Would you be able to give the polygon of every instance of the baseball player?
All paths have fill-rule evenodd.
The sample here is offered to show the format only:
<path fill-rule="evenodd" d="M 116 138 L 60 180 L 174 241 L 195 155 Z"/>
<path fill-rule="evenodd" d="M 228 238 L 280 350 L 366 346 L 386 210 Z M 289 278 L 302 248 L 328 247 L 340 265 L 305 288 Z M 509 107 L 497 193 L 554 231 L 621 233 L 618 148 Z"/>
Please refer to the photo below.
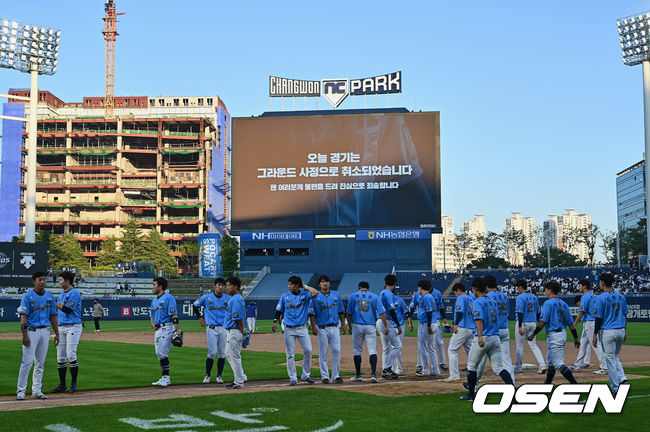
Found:
<path fill-rule="evenodd" d="M 595 317 L 593 312 L 597 297 L 591 291 L 591 285 L 589 279 L 584 279 L 579 282 L 579 290 L 582 295 L 580 299 L 580 308 L 577 316 L 574 322 L 574 326 L 577 326 L 578 322 L 582 321 L 583 325 L 583 329 L 580 342 L 580 350 L 572 368 L 574 370 L 589 366 L 591 359 L 591 349 L 590 347 L 593 343 L 593 338 L 595 323 Z M 600 368 L 593 373 L 597 374 L 607 374 L 608 370 L 603 351 L 601 346 L 595 346 L 594 350 L 598 359 Z"/>
<path fill-rule="evenodd" d="M 419 312 L 419 307 L 421 296 L 419 290 L 416 290 L 412 297 L 411 301 L 407 309 L 406 314 L 409 332 L 413 332 L 413 326 L 412 319 L 414 314 Z M 418 376 L 424 376 L 422 369 L 422 364 L 424 363 L 423 358 L 424 355 L 422 351 L 419 343 L 418 342 L 417 353 L 417 360 L 415 374 Z"/>
<path fill-rule="evenodd" d="M 229 389 L 239 389 L 244 387 L 244 383 L 247 379 L 242 366 L 241 356 L 242 344 L 246 336 L 246 330 L 244 318 L 246 313 L 245 308 L 245 303 L 241 295 L 241 281 L 236 277 L 229 277 L 226 281 L 226 288 L 228 295 L 232 297 L 228 301 L 225 318 L 224 325 L 227 331 L 226 357 L 232 370 L 234 375 L 234 382 L 225 386 Z"/>
<path fill-rule="evenodd" d="M 570 368 L 567 367 L 564 362 L 564 348 L 567 338 L 565 327 L 568 325 L 574 339 L 574 346 L 579 349 L 580 343 L 572 318 L 569 307 L 566 303 L 558 297 L 561 287 L 559 283 L 555 281 L 550 281 L 544 284 L 545 295 L 548 300 L 543 303 L 542 310 L 542 314 L 535 330 L 532 334 L 528 336 L 528 340 L 532 341 L 542 328 L 546 327 L 548 351 L 547 354 L 547 368 L 545 384 L 551 384 L 557 369 L 572 385 L 577 383 Z"/>
<path fill-rule="evenodd" d="M 312 348 L 310 339 L 306 325 L 308 318 L 310 300 L 318 295 L 318 290 L 303 284 L 302 278 L 295 276 L 291 276 L 288 280 L 288 291 L 281 296 L 276 308 L 276 314 L 271 328 L 274 333 L 277 329 L 277 321 L 282 316 L 285 325 L 284 336 L 286 352 L 287 368 L 291 386 L 295 386 L 298 382 L 295 364 L 295 350 L 296 340 L 302 346 L 304 355 L 301 380 L 311 384 L 315 381 L 310 377 Z M 303 286 L 307 291 L 300 290 Z"/>
<path fill-rule="evenodd" d="M 466 400 L 474 400 L 476 387 L 478 380 L 477 372 L 479 365 L 485 357 L 489 357 L 492 368 L 502 379 L 507 384 L 514 385 L 511 374 L 502 365 L 502 354 L 499 324 L 498 307 L 496 303 L 486 295 L 486 285 L 483 278 L 479 277 L 472 280 L 472 289 L 476 298 L 473 302 L 472 308 L 475 326 L 474 336 L 468 359 L 468 372 L 467 383 L 468 393 L 459 399 Z"/>
<path fill-rule="evenodd" d="M 438 330 L 435 334 L 434 346 L 437 352 L 438 361 L 440 361 L 439 369 L 443 370 L 448 370 L 445 357 L 445 349 L 442 331 L 439 324 L 439 320 L 443 318 L 443 325 L 448 327 L 448 322 L 446 318 L 446 314 L 441 292 L 439 290 L 431 288 L 430 293 L 436 302 L 437 309 L 434 312 L 434 322 L 438 325 Z"/>
<path fill-rule="evenodd" d="M 60 336 L 60 342 L 57 348 L 57 365 L 60 382 L 58 386 L 52 390 L 53 394 L 67 391 L 66 383 L 67 362 L 69 362 L 71 379 L 70 392 L 76 392 L 77 386 L 78 365 L 77 356 L 77 348 L 82 332 L 82 325 L 81 321 L 82 309 L 81 295 L 78 290 L 73 287 L 74 275 L 71 271 L 65 271 L 60 274 L 59 280 L 60 286 L 63 290 L 60 294 L 57 301 L 56 306 L 58 310 L 58 321 Z"/>
<path fill-rule="evenodd" d="M 528 336 L 534 332 L 540 313 L 539 302 L 536 296 L 531 293 L 527 290 L 527 282 L 522 279 L 516 282 L 516 288 L 519 293 L 516 299 L 516 307 L 517 327 L 515 332 L 516 352 L 516 359 L 514 371 L 520 373 L 523 360 L 524 348 L 524 340 L 527 342 L 538 363 L 538 373 L 542 374 L 546 373 L 546 363 L 540 350 L 534 338 L 531 342 L 527 340 Z"/>
<path fill-rule="evenodd" d="M 384 335 L 388 334 L 388 325 L 385 315 L 385 311 L 377 295 L 369 291 L 369 284 L 365 281 L 361 281 L 358 286 L 358 291 L 352 294 L 349 298 L 346 310 L 348 322 L 348 328 L 353 340 L 353 351 L 356 376 L 350 379 L 353 381 L 362 381 L 361 370 L 361 365 L 363 346 L 365 342 L 371 368 L 371 376 L 370 380 L 373 384 L 378 382 L 376 375 L 377 357 L 376 342 L 376 322 L 378 317 L 381 319 L 384 327 Z"/>
<path fill-rule="evenodd" d="M 322 383 L 327 384 L 331 380 L 340 385 L 343 381 L 339 375 L 340 367 L 341 346 L 340 341 L 340 334 L 345 334 L 345 326 L 344 307 L 341 297 L 338 292 L 330 290 L 330 279 L 326 274 L 319 276 L 319 283 L 320 291 L 317 296 L 311 299 L 309 310 L 309 316 L 313 334 L 318 336 L 319 352 L 319 363 Z M 328 356 L 328 346 L 331 346 L 332 356 L 332 372 L 329 376 Z"/>
<path fill-rule="evenodd" d="M 45 272 L 37 271 L 32 276 L 34 288 L 26 292 L 21 299 L 21 303 L 17 310 L 20 315 L 20 324 L 22 335 L 23 354 L 17 384 L 17 400 L 24 400 L 30 370 L 34 364 L 32 379 L 32 397 L 36 399 L 48 399 L 42 392 L 42 379 L 45 360 L 47 355 L 50 332 L 50 324 L 55 334 L 55 345 L 59 345 L 59 334 L 56 303 L 54 296 L 45 290 L 46 276 Z"/>
<path fill-rule="evenodd" d="M 611 391 L 617 394 L 620 384 L 629 384 L 618 357 L 623 343 L 626 341 L 626 329 L 628 308 L 625 297 L 621 294 L 613 291 L 614 277 L 609 272 L 600 276 L 600 286 L 603 293 L 597 297 L 594 308 L 595 320 L 593 338 L 594 348 L 598 345 L 600 331 L 600 340 L 606 361 Z"/>
<path fill-rule="evenodd" d="M 422 368 L 421 374 L 415 373 L 419 376 L 434 375 L 440 375 L 440 371 L 435 346 L 435 342 L 436 332 L 440 331 L 439 322 L 434 319 L 438 309 L 437 303 L 431 293 L 431 282 L 427 280 L 422 280 L 418 282 L 419 298 L 417 312 L 419 324 L 418 325 L 418 353 L 420 356 L 420 364 Z M 412 326 L 409 322 L 409 330 Z"/>
<path fill-rule="evenodd" d="M 248 306 L 247 307 L 247 326 L 250 332 L 251 333 L 255 333 L 257 315 L 258 311 L 258 309 L 255 302 L 250 302 Z"/>
<path fill-rule="evenodd" d="M 498 290 L 498 286 L 495 278 L 491 275 L 488 275 L 483 278 L 486 285 L 486 296 L 492 299 L 496 304 L 498 308 L 498 314 L 500 343 L 502 351 L 502 365 L 510 374 L 514 384 L 515 380 L 514 369 L 511 358 L 509 339 L 510 341 L 508 316 L 509 312 L 509 300 L 506 294 Z M 485 356 L 478 370 L 478 378 L 480 381 L 487 358 Z"/>
<path fill-rule="evenodd" d="M 397 324 L 404 329 L 405 319 L 407 311 L 406 305 L 403 299 L 399 296 L 395 296 L 396 302 L 396 308 L 395 312 L 398 320 Z M 397 375 L 401 375 L 403 373 L 402 358 L 402 350 L 400 350 L 398 354 L 395 358 L 393 364 L 393 370 Z M 402 331 L 399 335 L 400 341 L 403 345 L 405 335 L 405 331 Z"/>
<path fill-rule="evenodd" d="M 217 375 L 215 381 L 217 383 L 223 383 L 222 374 L 225 364 L 225 352 L 227 339 L 227 335 L 224 326 L 225 315 L 230 296 L 224 293 L 225 283 L 225 279 L 220 277 L 215 279 L 214 284 L 214 291 L 204 295 L 198 299 L 193 304 L 193 309 L 202 327 L 206 327 L 206 334 L 208 353 L 206 360 L 206 374 L 202 383 L 209 383 L 211 378 L 211 371 L 213 367 L 215 355 L 217 358 Z M 200 312 L 203 307 L 203 314 Z"/>
<path fill-rule="evenodd" d="M 380 294 L 379 298 L 385 310 L 390 318 L 386 317 L 386 321 L 388 324 L 388 333 L 385 332 L 385 328 L 381 319 L 376 319 L 376 327 L 379 334 L 382 345 L 382 378 L 391 379 L 398 379 L 397 375 L 392 369 L 393 360 L 398 356 L 402 349 L 402 344 L 399 337 L 402 333 L 402 328 L 398 323 L 398 318 L 396 312 L 396 297 L 393 292 L 397 283 L 397 279 L 395 275 L 390 274 L 385 277 L 385 287 Z"/>
<path fill-rule="evenodd" d="M 472 343 L 475 327 L 470 297 L 466 293 L 466 287 L 461 283 L 457 283 L 451 288 L 456 297 L 456 301 L 454 307 L 454 318 L 451 337 L 448 350 L 450 376 L 442 381 L 448 382 L 461 380 L 458 364 L 458 352 L 463 346 L 469 358 L 469 353 Z"/>
<path fill-rule="evenodd" d="M 155 352 L 159 360 L 161 369 L 162 377 L 151 385 L 165 387 L 171 384 L 169 373 L 170 369 L 170 363 L 168 357 L 172 342 L 172 334 L 174 330 L 179 328 L 179 322 L 177 312 L 176 300 L 172 295 L 166 292 L 168 282 L 165 278 L 159 277 L 154 278 L 152 291 L 155 296 L 152 300 L 150 315 L 150 319 L 151 325 L 154 330 L 154 340 Z"/>

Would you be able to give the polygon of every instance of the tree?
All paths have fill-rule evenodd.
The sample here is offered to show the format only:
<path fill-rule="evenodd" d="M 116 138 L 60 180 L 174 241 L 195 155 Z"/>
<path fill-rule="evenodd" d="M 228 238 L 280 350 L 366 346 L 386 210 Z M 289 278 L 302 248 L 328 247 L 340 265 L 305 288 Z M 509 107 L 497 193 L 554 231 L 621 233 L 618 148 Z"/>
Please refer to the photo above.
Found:
<path fill-rule="evenodd" d="M 647 254 L 647 243 L 646 218 L 639 220 L 636 227 L 628 228 L 619 230 L 620 242 L 620 253 L 622 264 L 627 264 L 628 260 L 639 255 Z M 612 236 L 604 248 L 606 250 L 605 254 L 608 256 L 616 257 L 616 240 L 615 236 Z"/>
<path fill-rule="evenodd" d="M 179 258 L 184 268 L 191 269 L 196 269 L 198 266 L 198 258 L 199 246 L 197 241 L 193 241 L 189 240 L 191 241 L 186 241 L 180 244 L 178 249 L 180 253 Z"/>
<path fill-rule="evenodd" d="M 461 268 L 466 267 L 469 262 L 476 258 L 475 248 L 476 244 L 476 241 L 474 237 L 462 230 L 461 233 L 456 235 L 453 242 L 451 242 L 450 253 Z"/>
<path fill-rule="evenodd" d="M 122 254 L 118 249 L 117 239 L 111 236 L 101 243 L 101 249 L 96 258 L 96 267 L 101 270 L 114 270 L 116 265 L 125 261 L 123 258 Z"/>
<path fill-rule="evenodd" d="M 605 256 L 606 264 L 617 264 L 616 245 L 616 232 L 606 231 L 601 233 L 601 247 Z"/>
<path fill-rule="evenodd" d="M 147 240 L 144 244 L 144 249 L 142 259 L 144 261 L 153 262 L 156 270 L 161 270 L 169 275 L 178 275 L 178 269 L 175 257 L 171 255 L 171 251 L 169 246 L 162 238 L 161 234 L 156 229 L 152 229 L 147 236 Z"/>
<path fill-rule="evenodd" d="M 80 244 L 72 232 L 61 236 L 52 236 L 50 242 L 50 267 L 56 270 L 60 270 L 62 267 L 75 268 L 78 270 L 89 270 L 89 262 L 85 256 Z"/>
<path fill-rule="evenodd" d="M 504 258 L 495 256 L 487 256 L 470 261 L 469 268 L 489 268 L 487 267 L 496 268 L 505 268 L 509 266 L 509 264 Z"/>
<path fill-rule="evenodd" d="M 230 275 L 239 269 L 239 251 L 240 253 L 239 243 L 237 239 L 228 235 L 229 234 L 224 233 L 221 243 L 221 258 L 222 270 L 224 275 Z"/>
<path fill-rule="evenodd" d="M 587 264 L 576 256 L 564 250 L 553 247 L 550 248 L 551 267 L 585 266 Z M 526 266 L 544 268 L 548 266 L 547 248 L 545 246 L 541 246 L 536 250 L 535 254 L 530 254 L 528 253 L 524 255 L 524 262 Z"/>
<path fill-rule="evenodd" d="M 125 262 L 129 262 L 142 261 L 145 254 L 145 249 L 143 243 L 143 238 L 142 231 L 136 223 L 135 219 L 131 218 L 127 224 L 122 228 L 122 236 L 120 239 L 121 246 L 120 247 L 120 252 Z"/>
<path fill-rule="evenodd" d="M 587 250 L 587 261 L 589 265 L 593 265 L 594 263 L 595 248 L 596 248 L 598 238 L 601 234 L 600 229 L 597 225 L 590 223 L 587 227 L 578 229 L 578 244 L 584 244 Z"/>
<path fill-rule="evenodd" d="M 505 229 L 502 235 L 503 237 L 503 246 L 505 250 L 505 256 L 507 261 L 512 265 L 522 265 L 521 261 L 518 259 L 523 255 L 525 255 L 526 237 L 523 231 L 511 228 L 509 229 Z"/>

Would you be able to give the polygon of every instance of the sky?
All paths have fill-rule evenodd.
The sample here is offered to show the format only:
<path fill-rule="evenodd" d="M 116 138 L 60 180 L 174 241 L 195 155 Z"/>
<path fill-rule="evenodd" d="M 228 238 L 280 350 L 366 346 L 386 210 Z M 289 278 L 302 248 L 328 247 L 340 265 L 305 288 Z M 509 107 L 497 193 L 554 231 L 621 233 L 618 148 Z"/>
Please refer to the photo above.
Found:
<path fill-rule="evenodd" d="M 567 207 L 592 216 L 592 222 L 606 230 L 616 229 L 616 173 L 643 159 L 642 68 L 623 65 L 615 19 L 648 10 L 648 1 L 551 0 L 542 2 L 510 1 L 326 1 L 229 2 L 209 0 L 115 0 L 120 17 L 116 56 L 115 95 L 178 96 L 219 95 L 233 117 L 253 116 L 269 110 L 268 75 L 299 79 L 358 78 L 402 71 L 403 94 L 390 96 L 389 106 L 441 113 L 441 200 L 443 214 L 455 217 L 456 231 L 476 213 L 484 214 L 488 230 L 501 232 L 513 210 L 534 218 L 539 226 L 551 214 L 562 214 Z M 62 29 L 58 71 L 53 76 L 40 76 L 39 86 L 67 102 L 81 101 L 84 96 L 104 96 L 105 45 L 102 34 L 104 0 L 25 0 L 1 2 L 0 17 Z M 29 75 L 0 68 L 0 91 L 29 87 Z M 386 96 L 367 98 L 368 107 L 386 107 Z M 351 97 L 339 108 L 353 108 Z M 318 102 L 321 109 L 329 107 L 322 97 Z M 304 99 L 296 100 L 296 108 L 304 108 Z M 280 109 L 280 99 L 275 99 L 272 108 Z M 285 99 L 285 109 L 292 109 L 291 100 Z M 357 97 L 356 108 L 364 103 Z"/>

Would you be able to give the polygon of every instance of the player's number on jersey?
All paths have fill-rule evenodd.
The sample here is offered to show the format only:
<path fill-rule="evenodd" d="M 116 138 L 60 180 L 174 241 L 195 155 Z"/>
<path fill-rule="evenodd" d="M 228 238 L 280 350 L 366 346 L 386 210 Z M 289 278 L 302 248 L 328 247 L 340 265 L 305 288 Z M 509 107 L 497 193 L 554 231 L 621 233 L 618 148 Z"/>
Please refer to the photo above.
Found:
<path fill-rule="evenodd" d="M 615 308 L 615 314 L 618 315 L 620 311 L 620 303 L 613 303 L 613 307 Z"/>
<path fill-rule="evenodd" d="M 359 310 L 362 312 L 368 312 L 369 310 L 369 302 L 366 300 L 361 300 L 363 301 L 359 301 Z"/>
<path fill-rule="evenodd" d="M 529 303 L 527 308 L 527 312 L 529 313 L 533 313 L 534 311 L 534 305 L 531 303 Z"/>
<path fill-rule="evenodd" d="M 497 311 L 493 309 L 490 309 L 489 311 L 492 323 L 496 323 L 497 321 Z"/>

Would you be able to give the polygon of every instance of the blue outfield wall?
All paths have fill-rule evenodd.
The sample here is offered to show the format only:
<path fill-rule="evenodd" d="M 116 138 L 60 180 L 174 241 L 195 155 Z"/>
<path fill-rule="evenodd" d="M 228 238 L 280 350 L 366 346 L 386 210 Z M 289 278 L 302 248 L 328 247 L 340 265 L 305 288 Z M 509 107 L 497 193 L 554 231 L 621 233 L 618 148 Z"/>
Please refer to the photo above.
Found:
<path fill-rule="evenodd" d="M 104 320 L 126 320 L 149 319 L 151 300 L 147 299 L 99 299 L 105 310 Z M 650 322 L 650 295 L 643 296 L 626 296 L 629 310 L 628 318 L 629 322 Z M 21 300 L 17 298 L 1 298 L 0 303 L 0 322 L 18 322 L 17 309 Z M 253 299 L 248 297 L 245 301 L 247 305 L 253 300 L 258 307 L 258 319 L 273 319 L 278 298 Z M 180 320 L 193 320 L 198 319 L 194 316 L 192 304 L 195 298 L 177 298 L 177 304 Z M 93 299 L 83 299 L 83 319 L 92 321 Z M 444 297 L 443 301 L 445 305 L 447 318 L 451 320 L 455 297 Z M 561 298 L 569 304 L 573 316 L 577 315 L 578 310 L 574 302 L 574 296 L 565 296 Z M 515 320 L 515 298 L 510 298 L 510 319 Z M 410 302 L 410 298 L 404 298 L 406 304 Z M 540 297 L 540 305 L 546 299 Z M 347 298 L 343 302 L 347 306 Z"/>

